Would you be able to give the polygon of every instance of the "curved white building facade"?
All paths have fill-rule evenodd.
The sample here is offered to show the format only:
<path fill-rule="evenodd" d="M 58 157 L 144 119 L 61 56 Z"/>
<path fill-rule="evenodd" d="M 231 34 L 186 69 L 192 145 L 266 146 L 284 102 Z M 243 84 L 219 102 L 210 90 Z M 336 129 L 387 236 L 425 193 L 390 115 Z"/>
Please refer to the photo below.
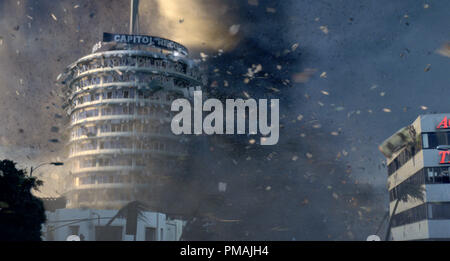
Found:
<path fill-rule="evenodd" d="M 69 208 L 79 208 L 116 209 L 133 200 L 138 200 L 157 207 L 163 193 L 167 193 L 165 186 L 176 177 L 176 173 L 183 169 L 183 160 L 187 155 L 187 143 L 183 141 L 182 137 L 173 135 L 170 129 L 170 124 L 173 114 L 170 110 L 171 102 L 178 97 L 188 97 L 193 88 L 199 88 L 202 84 L 199 68 L 194 62 L 174 52 L 159 50 L 136 50 L 125 44 L 119 49 L 116 44 L 113 50 L 100 50 L 80 59 L 68 67 L 62 80 L 64 84 L 68 102 L 67 111 L 70 117 L 70 137 L 68 143 L 68 156 L 71 166 L 70 181 L 66 195 Z"/>

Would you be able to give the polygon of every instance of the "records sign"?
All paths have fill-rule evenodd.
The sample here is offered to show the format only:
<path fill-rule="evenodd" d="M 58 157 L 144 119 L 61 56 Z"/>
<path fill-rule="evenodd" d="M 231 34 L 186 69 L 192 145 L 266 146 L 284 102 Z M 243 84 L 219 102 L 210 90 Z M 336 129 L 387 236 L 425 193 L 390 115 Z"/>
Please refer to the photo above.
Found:
<path fill-rule="evenodd" d="M 158 37 L 142 35 L 117 34 L 108 33 L 103 33 L 103 42 L 113 42 L 129 44 L 142 45 L 146 45 L 173 51 L 176 51 L 184 55 L 188 54 L 187 48 L 180 44 L 170 40 Z"/>

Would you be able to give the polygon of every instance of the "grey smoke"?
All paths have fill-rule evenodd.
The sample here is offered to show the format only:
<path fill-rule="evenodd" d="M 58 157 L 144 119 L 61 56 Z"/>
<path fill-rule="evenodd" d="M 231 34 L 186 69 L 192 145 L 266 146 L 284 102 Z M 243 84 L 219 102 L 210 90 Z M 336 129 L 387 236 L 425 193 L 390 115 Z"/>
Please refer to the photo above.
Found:
<path fill-rule="evenodd" d="M 421 113 L 450 111 L 444 97 L 450 96 L 448 72 L 450 59 L 435 52 L 448 41 L 449 5 L 447 1 L 427 1 L 428 8 L 424 8 L 424 3 L 415 1 L 331 1 L 291 1 L 242 1 L 225 1 L 198 1 L 198 5 L 217 6 L 217 24 L 226 28 L 239 24 L 236 34 L 216 37 L 235 37 L 230 45 L 226 38 L 213 44 L 188 46 L 194 58 L 200 58 L 200 52 L 206 53 L 209 81 L 207 89 L 211 96 L 245 98 L 244 92 L 254 98 L 280 98 L 280 142 L 271 148 L 248 144 L 253 137 L 239 136 L 202 137 L 193 151 L 195 157 L 180 182 L 185 190 L 186 209 L 201 219 L 200 228 L 208 227 L 210 234 L 204 235 L 191 230 L 191 238 L 226 239 L 310 239 L 323 240 L 352 239 L 363 240 L 377 228 L 387 206 L 386 173 L 377 145 L 398 129 L 412 122 Z M 88 53 L 104 31 L 128 32 L 128 1 L 20 1 L 6 0 L 0 2 L 0 106 L 2 118 L 0 142 L 3 157 L 12 157 L 31 163 L 58 156 L 64 149 L 66 119 L 61 108 L 62 99 L 54 81 L 65 66 Z M 158 24 L 158 13 L 140 26 L 141 31 L 168 37 Z M 248 69 L 259 63 L 263 69 L 246 84 Z M 145 6 L 152 15 L 158 8 L 158 1 L 149 1 Z M 294 75 L 307 71 L 307 82 L 294 82 Z M 227 182 L 226 192 L 218 192 L 218 182 Z M 188 18 L 179 17 L 177 27 L 189 24 Z M 228 43 L 222 55 L 216 48 L 220 42 Z"/>

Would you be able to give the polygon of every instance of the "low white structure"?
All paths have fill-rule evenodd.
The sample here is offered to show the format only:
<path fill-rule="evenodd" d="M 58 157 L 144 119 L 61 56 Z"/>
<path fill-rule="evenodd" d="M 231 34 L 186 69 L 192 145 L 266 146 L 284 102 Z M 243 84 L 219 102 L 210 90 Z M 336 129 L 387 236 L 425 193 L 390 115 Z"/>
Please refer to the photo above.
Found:
<path fill-rule="evenodd" d="M 76 209 L 69 209 L 65 208 L 55 210 L 54 212 L 46 211 L 47 221 L 42 230 L 42 236 L 44 241 L 66 241 L 70 235 L 78 235 L 82 240 L 89 241 L 175 241 L 179 241 L 186 221 L 168 218 L 164 213 L 150 212 L 144 212 L 144 219 L 138 219 L 136 238 L 132 235 L 126 235 L 126 219 L 122 218 L 115 219 L 109 226 L 105 226 L 117 212 L 117 210 Z"/>

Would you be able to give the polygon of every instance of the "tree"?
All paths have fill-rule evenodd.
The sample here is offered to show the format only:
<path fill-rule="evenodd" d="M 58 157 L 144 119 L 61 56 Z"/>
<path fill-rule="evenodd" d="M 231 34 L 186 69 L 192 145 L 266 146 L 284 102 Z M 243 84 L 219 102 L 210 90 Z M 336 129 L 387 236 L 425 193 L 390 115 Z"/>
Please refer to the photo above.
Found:
<path fill-rule="evenodd" d="M 134 240 L 136 240 L 137 227 L 137 223 L 138 219 L 145 221 L 145 215 L 144 213 L 148 208 L 145 204 L 139 201 L 132 201 L 122 207 L 109 221 L 106 225 L 106 227 L 109 227 L 116 218 L 125 218 L 126 220 L 126 234 L 133 235 L 134 235 Z"/>
<path fill-rule="evenodd" d="M 409 181 L 405 181 L 407 182 L 402 183 L 399 188 L 401 188 L 397 193 L 397 199 L 391 216 L 390 216 L 386 235 L 385 240 L 388 241 L 389 239 L 390 233 L 391 231 L 392 221 L 396 213 L 397 208 L 400 201 L 407 202 L 409 197 L 410 198 L 418 199 L 422 201 L 424 200 L 424 187 L 419 183 L 414 183 Z"/>
<path fill-rule="evenodd" d="M 45 212 L 43 202 L 31 193 L 31 189 L 36 189 L 44 183 L 34 177 L 28 177 L 25 170 L 18 170 L 13 161 L 3 159 L 0 163 L 0 241 L 41 241 L 41 226 L 46 220 Z"/>

